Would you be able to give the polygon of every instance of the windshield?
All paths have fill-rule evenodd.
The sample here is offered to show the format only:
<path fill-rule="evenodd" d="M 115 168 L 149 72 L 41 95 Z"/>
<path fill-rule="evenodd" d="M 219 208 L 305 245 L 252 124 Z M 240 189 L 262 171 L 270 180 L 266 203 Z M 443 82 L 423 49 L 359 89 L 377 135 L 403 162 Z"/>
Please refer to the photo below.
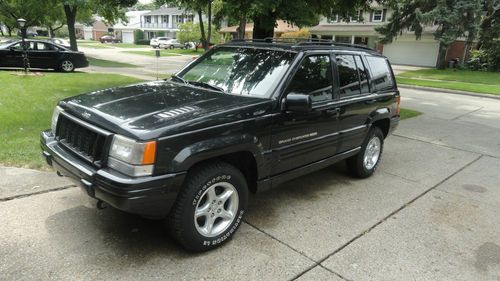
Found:
<path fill-rule="evenodd" d="M 180 75 L 186 81 L 202 82 L 221 89 L 230 94 L 255 96 L 260 97 L 268 97 L 292 62 L 296 53 L 279 50 L 227 47 L 222 47 L 214 50 L 202 59 L 191 66 Z"/>

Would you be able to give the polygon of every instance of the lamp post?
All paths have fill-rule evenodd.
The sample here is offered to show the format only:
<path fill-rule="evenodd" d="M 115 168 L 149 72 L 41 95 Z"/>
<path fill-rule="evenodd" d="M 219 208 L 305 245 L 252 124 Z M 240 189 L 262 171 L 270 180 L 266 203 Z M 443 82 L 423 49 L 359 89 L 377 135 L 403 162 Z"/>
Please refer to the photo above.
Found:
<path fill-rule="evenodd" d="M 17 22 L 21 30 L 22 39 L 23 55 L 23 62 L 24 70 L 25 74 L 27 74 L 29 66 L 29 60 L 27 52 L 26 43 L 25 38 L 26 40 L 27 34 L 25 24 L 26 24 L 26 20 L 21 18 L 17 20 Z"/>

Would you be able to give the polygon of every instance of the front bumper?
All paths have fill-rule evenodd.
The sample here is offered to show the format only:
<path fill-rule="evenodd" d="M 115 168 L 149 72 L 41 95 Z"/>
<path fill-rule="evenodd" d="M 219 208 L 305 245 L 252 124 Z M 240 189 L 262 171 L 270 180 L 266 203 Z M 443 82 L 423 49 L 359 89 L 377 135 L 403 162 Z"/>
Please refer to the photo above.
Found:
<path fill-rule="evenodd" d="M 178 194 L 186 173 L 178 173 L 155 176 L 137 178 L 133 178 L 119 173 L 108 168 L 97 169 L 61 147 L 54 138 L 53 134 L 49 131 L 45 131 L 41 133 L 41 143 L 42 153 L 47 163 L 51 166 L 61 175 L 66 176 L 73 180 L 76 184 L 82 187 L 89 196 L 102 201 L 117 209 L 127 212 L 144 216 L 158 218 L 163 218 L 168 214 Z"/>

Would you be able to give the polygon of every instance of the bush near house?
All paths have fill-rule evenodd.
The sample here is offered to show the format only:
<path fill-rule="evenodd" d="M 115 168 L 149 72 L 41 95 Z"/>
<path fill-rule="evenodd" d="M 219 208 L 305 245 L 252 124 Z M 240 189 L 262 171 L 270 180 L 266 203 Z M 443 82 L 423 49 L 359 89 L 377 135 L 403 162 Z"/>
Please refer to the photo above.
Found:
<path fill-rule="evenodd" d="M 475 50 L 471 52 L 471 57 L 467 63 L 466 62 L 466 67 L 471 70 L 482 71 L 500 71 L 500 41 L 499 44 L 494 45 L 487 49 Z"/>
<path fill-rule="evenodd" d="M 138 29 L 134 31 L 134 44 L 141 45 L 149 45 L 149 40 L 145 39 L 144 38 L 144 33 L 143 31 Z M 146 42 L 147 40 L 147 44 Z"/>
<path fill-rule="evenodd" d="M 311 34 L 308 29 L 302 28 L 304 29 L 297 30 L 299 31 L 286 32 L 281 35 L 281 38 L 310 38 L 311 36 Z"/>

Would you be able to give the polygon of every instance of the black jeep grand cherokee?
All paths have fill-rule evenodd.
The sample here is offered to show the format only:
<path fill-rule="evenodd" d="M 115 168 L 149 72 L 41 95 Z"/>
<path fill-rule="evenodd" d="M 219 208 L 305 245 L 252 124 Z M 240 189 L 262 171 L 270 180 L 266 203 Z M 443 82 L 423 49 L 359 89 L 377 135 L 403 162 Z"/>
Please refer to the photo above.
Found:
<path fill-rule="evenodd" d="M 379 165 L 385 137 L 398 125 L 400 97 L 389 62 L 375 51 L 359 46 L 320 42 L 305 42 L 297 44 L 256 42 L 232 42 L 214 48 L 186 67 L 168 81 L 146 83 L 104 90 L 69 98 L 59 102 L 52 119 L 52 129 L 40 134 L 44 158 L 61 174 L 75 179 L 91 197 L 124 211 L 148 217 L 165 218 L 174 237 L 182 246 L 191 251 L 204 251 L 221 245 L 231 237 L 241 223 L 247 207 L 248 193 L 265 189 L 345 159 L 354 176 L 363 178 L 371 175 Z"/>

